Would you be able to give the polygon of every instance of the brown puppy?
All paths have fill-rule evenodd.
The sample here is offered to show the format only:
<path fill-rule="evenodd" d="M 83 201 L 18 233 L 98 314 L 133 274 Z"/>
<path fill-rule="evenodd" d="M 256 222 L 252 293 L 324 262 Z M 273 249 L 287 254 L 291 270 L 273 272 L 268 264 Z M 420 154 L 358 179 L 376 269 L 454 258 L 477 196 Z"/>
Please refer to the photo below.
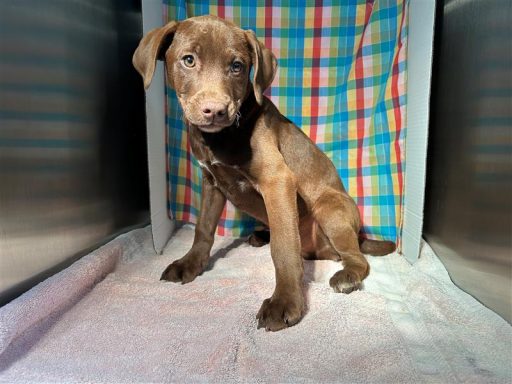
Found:
<path fill-rule="evenodd" d="M 369 266 L 361 251 L 378 255 L 393 252 L 394 243 L 365 240 L 359 245 L 360 218 L 356 205 L 346 192 L 333 164 L 299 128 L 281 114 L 262 93 L 271 83 L 276 72 L 277 62 L 272 52 L 259 42 L 252 31 L 244 31 L 233 24 L 213 16 L 189 18 L 182 22 L 171 22 L 163 27 L 150 31 L 142 40 L 133 57 L 133 64 L 143 78 L 145 88 L 150 85 L 157 59 L 165 59 L 167 81 L 175 90 L 183 110 L 193 153 L 203 169 L 202 200 L 193 246 L 185 256 L 168 266 L 161 278 L 165 280 L 186 283 L 191 281 L 202 272 L 208 262 L 217 224 L 227 198 L 237 207 L 269 226 L 271 235 L 270 242 L 271 253 L 276 273 L 276 287 L 272 296 L 264 301 L 258 314 L 259 326 L 274 331 L 293 325 L 301 319 L 304 308 L 304 298 L 302 290 L 303 270 L 302 257 L 342 261 L 344 267 L 330 279 L 330 284 L 336 292 L 349 293 L 358 288 L 369 272 Z M 249 77 L 252 65 L 254 72 L 252 83 Z"/>

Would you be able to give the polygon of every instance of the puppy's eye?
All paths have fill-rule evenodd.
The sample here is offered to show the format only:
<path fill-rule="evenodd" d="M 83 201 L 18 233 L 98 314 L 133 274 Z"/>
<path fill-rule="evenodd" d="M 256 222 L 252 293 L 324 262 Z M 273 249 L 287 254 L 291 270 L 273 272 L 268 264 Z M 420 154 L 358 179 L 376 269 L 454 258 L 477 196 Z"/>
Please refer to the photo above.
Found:
<path fill-rule="evenodd" d="M 191 55 L 187 55 L 183 57 L 182 60 L 185 66 L 191 68 L 195 66 L 195 60 L 193 56 Z"/>
<path fill-rule="evenodd" d="M 231 71 L 235 73 L 237 73 L 241 72 L 243 68 L 243 64 L 241 63 L 242 62 L 236 61 L 231 64 Z"/>

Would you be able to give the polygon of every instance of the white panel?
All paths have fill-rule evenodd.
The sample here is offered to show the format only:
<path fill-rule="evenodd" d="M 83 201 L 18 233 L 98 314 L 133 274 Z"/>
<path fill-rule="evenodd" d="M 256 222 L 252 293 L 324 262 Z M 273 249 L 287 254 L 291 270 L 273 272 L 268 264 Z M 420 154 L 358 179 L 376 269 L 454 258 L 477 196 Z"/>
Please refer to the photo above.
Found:
<path fill-rule="evenodd" d="M 146 107 L 149 175 L 150 191 L 150 203 L 152 231 L 155 252 L 161 253 L 173 231 L 175 223 L 169 218 L 167 206 L 166 164 L 165 115 L 165 90 L 164 67 L 162 62 L 157 62 L 154 76 L 150 87 L 146 93 Z M 162 26 L 163 22 L 162 4 L 161 0 L 144 0 L 142 4 L 143 24 L 143 33 L 145 34 L 152 29 Z"/>
<path fill-rule="evenodd" d="M 402 252 L 408 261 L 413 262 L 418 259 L 422 234 L 426 170 L 426 157 L 428 134 L 430 89 L 433 45 L 435 6 L 435 0 L 411 0 L 409 6 L 409 19 L 407 68 L 408 72 L 407 95 L 407 122 L 406 155 L 404 221 L 402 243 Z"/>

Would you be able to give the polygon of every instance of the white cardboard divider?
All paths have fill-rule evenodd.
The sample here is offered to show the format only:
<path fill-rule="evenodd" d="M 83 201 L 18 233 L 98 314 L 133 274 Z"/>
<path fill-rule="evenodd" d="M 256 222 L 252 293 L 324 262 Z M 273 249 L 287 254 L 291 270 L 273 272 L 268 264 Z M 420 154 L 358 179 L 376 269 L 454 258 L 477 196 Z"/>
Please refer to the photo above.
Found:
<path fill-rule="evenodd" d="M 407 116 L 406 157 L 404 215 L 402 235 L 402 252 L 408 261 L 414 262 L 419 256 L 423 224 L 423 214 L 425 187 L 429 110 L 435 7 L 435 0 L 410 0 L 408 20 L 407 95 Z M 165 121 L 165 82 L 162 62 L 158 62 L 152 84 L 146 94 L 146 103 L 151 217 L 153 238 L 155 250 L 160 254 L 175 228 L 175 222 L 168 217 L 166 176 Z M 142 0 L 144 35 L 151 29 L 161 26 L 163 21 L 161 0 Z"/>
<path fill-rule="evenodd" d="M 150 87 L 146 93 L 146 112 L 149 180 L 150 188 L 150 203 L 152 234 L 155 251 L 160 255 L 175 228 L 175 222 L 169 216 L 167 205 L 166 164 L 166 147 L 165 132 L 166 128 L 165 119 L 165 86 L 164 67 L 162 62 L 157 62 L 154 76 Z M 142 4 L 143 30 L 144 35 L 152 29 L 162 26 L 163 22 L 162 5 L 162 0 L 144 0 Z"/>
<path fill-rule="evenodd" d="M 412 263 L 417 260 L 419 256 L 423 225 L 423 216 L 426 174 L 426 168 L 429 116 L 430 92 L 433 46 L 435 7 L 435 0 L 411 0 L 409 4 L 407 68 L 407 97 L 406 116 L 407 132 L 405 141 L 406 151 L 406 160 L 404 197 L 404 214 L 402 236 L 402 253 L 408 261 Z"/>

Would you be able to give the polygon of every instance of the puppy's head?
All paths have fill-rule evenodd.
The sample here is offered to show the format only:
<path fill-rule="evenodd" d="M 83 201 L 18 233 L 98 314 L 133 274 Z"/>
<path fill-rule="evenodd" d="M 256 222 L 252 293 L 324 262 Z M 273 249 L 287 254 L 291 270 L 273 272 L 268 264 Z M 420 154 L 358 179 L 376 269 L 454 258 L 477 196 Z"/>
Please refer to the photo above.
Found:
<path fill-rule="evenodd" d="M 276 72 L 277 62 L 272 52 L 259 42 L 252 31 L 244 31 L 228 21 L 212 16 L 204 16 L 187 19 L 181 22 L 171 22 L 164 26 L 150 31 L 141 41 L 133 56 L 133 64 L 144 80 L 145 89 L 149 87 L 154 73 L 156 59 L 166 60 L 166 74 L 169 85 L 175 89 L 186 119 L 206 132 L 217 132 L 228 126 L 232 125 L 243 102 L 250 91 L 254 92 L 256 100 L 261 106 L 263 102 L 263 92 L 271 83 Z M 249 80 L 251 65 L 253 69 L 252 91 Z"/>

